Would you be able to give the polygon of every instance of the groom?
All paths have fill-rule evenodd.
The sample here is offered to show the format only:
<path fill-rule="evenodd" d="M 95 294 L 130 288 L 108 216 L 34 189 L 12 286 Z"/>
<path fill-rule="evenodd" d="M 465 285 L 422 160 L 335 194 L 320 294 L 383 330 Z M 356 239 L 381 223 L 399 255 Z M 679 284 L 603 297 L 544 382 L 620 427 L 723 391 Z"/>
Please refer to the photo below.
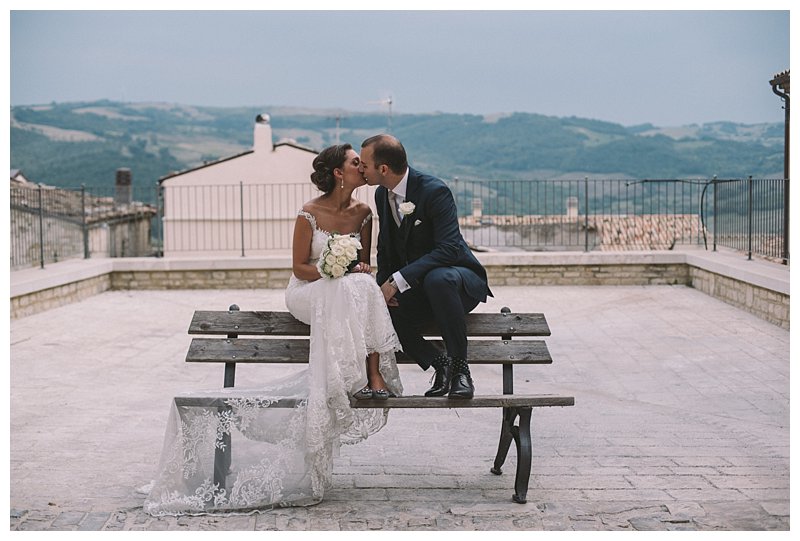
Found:
<path fill-rule="evenodd" d="M 393 323 L 404 350 L 425 370 L 432 365 L 435 370 L 432 386 L 424 396 L 448 396 L 454 398 L 473 398 L 474 387 L 467 361 L 467 344 L 465 315 L 491 295 L 485 270 L 472 253 L 460 233 L 456 206 L 450 189 L 439 179 L 409 168 L 404 147 L 394 136 L 383 134 L 368 138 L 361 145 L 360 169 L 368 185 L 377 185 L 375 200 L 380 224 L 377 246 L 377 279 L 389 307 Z M 446 352 L 441 352 L 424 339 L 420 331 L 420 323 L 432 319 L 437 324 L 446 347 Z"/>

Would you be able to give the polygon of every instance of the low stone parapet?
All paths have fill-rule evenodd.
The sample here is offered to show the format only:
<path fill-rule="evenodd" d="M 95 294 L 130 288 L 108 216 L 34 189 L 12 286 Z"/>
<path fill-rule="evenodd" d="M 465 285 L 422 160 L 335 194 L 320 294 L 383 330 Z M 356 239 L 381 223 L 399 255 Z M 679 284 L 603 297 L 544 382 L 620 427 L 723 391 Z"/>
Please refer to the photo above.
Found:
<path fill-rule="evenodd" d="M 624 286 L 686 285 L 738 307 L 784 328 L 789 329 L 789 270 L 787 266 L 759 260 L 748 261 L 744 255 L 733 252 L 710 252 L 702 250 L 667 251 L 632 252 L 485 252 L 477 254 L 487 270 L 490 286 L 555 286 L 559 285 Z M 230 289 L 285 288 L 291 275 L 291 256 L 286 253 L 272 256 L 247 258 L 128 258 L 72 261 L 51 265 L 46 269 L 31 269 L 12 273 L 11 302 L 11 318 L 23 317 L 109 290 Z"/>

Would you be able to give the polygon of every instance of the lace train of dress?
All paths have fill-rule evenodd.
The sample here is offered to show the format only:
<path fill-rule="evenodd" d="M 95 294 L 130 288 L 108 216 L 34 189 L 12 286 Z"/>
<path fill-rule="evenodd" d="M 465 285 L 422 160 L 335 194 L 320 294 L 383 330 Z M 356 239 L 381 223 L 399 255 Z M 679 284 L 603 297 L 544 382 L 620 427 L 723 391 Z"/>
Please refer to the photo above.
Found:
<path fill-rule="evenodd" d="M 291 277 L 286 293 L 286 304 L 292 315 L 311 326 L 309 364 L 305 369 L 273 381 L 257 389 L 226 389 L 183 395 L 221 398 L 223 406 L 178 406 L 172 403 L 157 477 L 144 504 L 144 510 L 153 516 L 210 513 L 239 514 L 256 512 L 276 507 L 313 505 L 320 502 L 331 485 L 332 465 L 340 445 L 358 443 L 386 425 L 387 409 L 351 409 L 348 397 L 367 384 L 365 360 L 368 352 L 380 353 L 379 367 L 389 389 L 400 397 L 402 388 L 394 353 L 400 349 L 382 294 L 371 274 L 352 273 L 338 279 L 324 279 L 308 282 Z M 213 482 L 215 449 L 230 445 L 231 463 L 224 487 Z M 318 229 L 313 216 L 300 211 L 313 225 L 311 263 L 317 259 L 329 236 Z"/>

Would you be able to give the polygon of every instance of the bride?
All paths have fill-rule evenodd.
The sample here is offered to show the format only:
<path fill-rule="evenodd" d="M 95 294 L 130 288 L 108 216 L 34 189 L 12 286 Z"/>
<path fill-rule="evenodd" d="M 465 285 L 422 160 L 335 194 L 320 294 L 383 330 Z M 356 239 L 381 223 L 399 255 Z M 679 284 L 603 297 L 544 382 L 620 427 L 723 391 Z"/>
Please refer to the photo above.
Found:
<path fill-rule="evenodd" d="M 366 183 L 358 170 L 359 156 L 348 143 L 325 148 L 314 160 L 311 181 L 324 193 L 304 204 L 296 219 L 293 243 L 293 273 L 286 291 L 286 305 L 294 317 L 311 326 L 309 363 L 306 369 L 270 382 L 257 389 L 225 389 L 196 395 L 223 398 L 227 408 L 172 405 L 158 473 L 143 507 L 151 516 L 216 513 L 233 514 L 250 513 L 281 506 L 305 506 L 319 503 L 332 484 L 332 464 L 341 444 L 356 444 L 381 429 L 386 423 L 388 410 L 379 408 L 351 409 L 349 397 L 385 399 L 403 393 L 394 355 L 400 348 L 384 298 L 369 268 L 372 216 L 369 206 L 352 198 L 353 191 Z M 360 242 L 361 250 L 345 275 L 333 279 L 320 258 L 339 232 Z M 225 486 L 213 483 L 214 449 L 224 445 L 225 437 L 230 438 L 233 455 Z"/>

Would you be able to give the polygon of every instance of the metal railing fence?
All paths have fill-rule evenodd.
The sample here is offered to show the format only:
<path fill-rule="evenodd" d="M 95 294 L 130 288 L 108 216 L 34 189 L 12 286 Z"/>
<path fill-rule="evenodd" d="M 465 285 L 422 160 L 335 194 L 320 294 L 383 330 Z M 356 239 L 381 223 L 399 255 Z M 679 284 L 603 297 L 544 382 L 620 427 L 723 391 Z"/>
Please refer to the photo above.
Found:
<path fill-rule="evenodd" d="M 319 191 L 310 183 L 250 184 L 240 183 L 214 185 L 173 185 L 163 187 L 161 191 L 161 207 L 163 211 L 163 244 L 166 255 L 205 252 L 214 254 L 247 256 L 290 248 L 297 212 L 305 202 L 319 195 Z M 355 196 L 367 202 L 369 198 L 366 188 L 355 191 Z"/>
<path fill-rule="evenodd" d="M 751 177 L 747 179 L 719 180 L 715 178 L 708 188 L 712 190 L 710 202 L 702 208 L 711 208 L 709 215 L 711 238 L 707 243 L 711 243 L 715 251 L 718 246 L 725 246 L 748 254 L 748 258 L 758 255 L 781 260 L 787 264 L 789 260 L 789 233 L 788 224 L 789 210 L 786 196 L 788 192 L 788 179 L 755 179 Z"/>
<path fill-rule="evenodd" d="M 787 203 L 784 195 L 789 183 L 787 179 L 589 179 L 577 180 L 505 180 L 479 181 L 454 179 L 448 183 L 455 197 L 465 238 L 474 245 L 498 249 L 520 249 L 537 251 L 670 249 L 679 244 L 701 244 L 712 249 L 723 246 L 746 252 L 751 259 L 753 254 L 788 261 Z"/>
<path fill-rule="evenodd" d="M 672 249 L 677 245 L 700 245 L 713 250 L 720 246 L 788 262 L 788 212 L 785 194 L 787 179 L 583 179 L 575 180 L 447 180 L 457 204 L 461 229 L 466 240 L 479 249 L 549 251 L 636 250 Z M 249 256 L 290 249 L 296 213 L 303 203 L 319 194 L 310 183 L 252 184 L 240 183 L 212 186 L 139 187 L 133 191 L 132 202 L 117 202 L 111 190 L 66 190 L 40 186 L 11 189 L 11 269 L 19 269 L 75 257 L 109 257 L 155 255 Z M 372 205 L 374 188 L 358 189 L 355 196 Z"/>
<path fill-rule="evenodd" d="M 126 202 L 114 197 L 113 188 L 108 190 L 79 188 L 71 189 L 33 184 L 10 187 L 10 269 L 15 270 L 34 267 L 44 268 L 45 264 L 75 258 L 149 256 L 157 255 L 160 250 L 157 240 L 160 234 L 161 221 L 156 204 L 158 191 L 154 188 L 133 190 Z"/>

